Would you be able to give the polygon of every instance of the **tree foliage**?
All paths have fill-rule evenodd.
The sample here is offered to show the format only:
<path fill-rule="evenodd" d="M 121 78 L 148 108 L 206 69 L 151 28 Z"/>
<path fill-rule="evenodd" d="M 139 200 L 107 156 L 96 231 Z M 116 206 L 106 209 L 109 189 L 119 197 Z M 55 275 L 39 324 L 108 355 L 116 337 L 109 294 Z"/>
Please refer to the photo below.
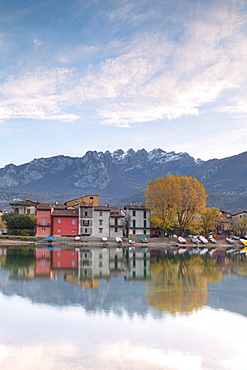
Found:
<path fill-rule="evenodd" d="M 2 219 L 6 222 L 8 230 L 9 229 L 34 229 L 36 225 L 36 218 L 34 217 L 24 215 L 13 213 L 3 214 Z"/>
<path fill-rule="evenodd" d="M 207 208 L 203 211 L 201 215 L 202 227 L 205 233 L 207 233 L 214 230 L 216 226 L 221 213 L 219 209 L 214 207 L 210 208 Z"/>
<path fill-rule="evenodd" d="M 191 177 L 170 175 L 165 178 L 159 178 L 148 183 L 145 195 L 146 195 L 146 204 L 151 212 L 151 220 L 155 225 L 168 231 L 172 228 L 176 226 L 183 230 L 187 229 L 198 214 L 201 214 L 204 210 L 206 206 L 207 194 L 205 188 L 197 179 Z"/>
<path fill-rule="evenodd" d="M 7 227 L 7 225 L 5 221 L 0 218 L 0 230 L 8 228 Z"/>
<path fill-rule="evenodd" d="M 235 219 L 231 228 L 233 232 L 239 235 L 242 235 L 247 234 L 247 216 L 243 216 L 242 218 L 238 217 Z"/>
<path fill-rule="evenodd" d="M 146 297 L 149 305 L 161 311 L 167 311 L 175 315 L 178 312 L 190 312 L 201 307 L 206 304 L 208 295 L 208 282 L 219 282 L 222 276 L 222 274 L 216 261 L 211 259 L 204 259 L 200 256 L 194 256 L 189 259 L 173 260 L 166 259 L 151 266 L 151 280 L 148 281 L 146 287 Z"/>

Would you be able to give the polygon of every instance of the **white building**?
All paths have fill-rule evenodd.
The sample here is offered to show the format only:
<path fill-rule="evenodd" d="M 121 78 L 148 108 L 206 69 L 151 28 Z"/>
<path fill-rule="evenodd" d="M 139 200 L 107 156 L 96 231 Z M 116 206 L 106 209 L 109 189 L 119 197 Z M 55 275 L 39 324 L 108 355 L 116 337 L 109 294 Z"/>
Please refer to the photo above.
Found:
<path fill-rule="evenodd" d="M 148 209 L 143 206 L 138 206 L 128 205 L 124 207 L 124 209 L 126 214 L 125 219 L 125 228 L 124 235 L 127 237 L 142 237 L 140 236 L 150 237 L 150 213 Z"/>

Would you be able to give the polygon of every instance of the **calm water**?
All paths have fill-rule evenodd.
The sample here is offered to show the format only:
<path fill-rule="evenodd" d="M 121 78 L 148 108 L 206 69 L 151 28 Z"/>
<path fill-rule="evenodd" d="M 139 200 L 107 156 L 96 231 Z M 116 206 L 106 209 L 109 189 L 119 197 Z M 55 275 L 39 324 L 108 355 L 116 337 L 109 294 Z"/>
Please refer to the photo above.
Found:
<path fill-rule="evenodd" d="M 79 251 L 42 251 L 35 256 L 34 251 L 23 248 L 19 251 L 0 249 L 0 310 L 1 316 L 0 339 L 0 368 L 13 370 L 18 369 L 62 369 L 186 369 L 190 370 L 209 369 L 246 369 L 247 357 L 246 344 L 247 322 L 247 257 L 240 255 L 230 258 L 225 255 L 219 255 L 212 258 L 204 258 L 200 256 L 170 256 L 159 250 L 137 250 L 107 249 L 99 247 L 83 249 Z"/>

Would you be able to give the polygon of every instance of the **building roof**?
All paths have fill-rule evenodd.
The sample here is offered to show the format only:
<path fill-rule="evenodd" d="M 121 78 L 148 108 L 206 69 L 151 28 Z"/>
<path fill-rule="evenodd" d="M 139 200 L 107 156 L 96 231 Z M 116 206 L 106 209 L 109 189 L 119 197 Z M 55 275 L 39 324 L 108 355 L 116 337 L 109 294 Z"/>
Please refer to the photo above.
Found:
<path fill-rule="evenodd" d="M 93 207 L 93 203 L 80 202 L 79 205 L 79 207 Z"/>
<path fill-rule="evenodd" d="M 54 204 L 54 210 L 55 210 L 62 209 L 60 210 L 66 209 L 66 206 L 63 204 Z"/>
<path fill-rule="evenodd" d="M 111 212 L 110 217 L 115 218 L 124 218 L 124 215 L 123 215 L 119 213 L 112 213 Z"/>
<path fill-rule="evenodd" d="M 109 206 L 94 206 L 94 210 L 97 211 L 110 211 L 111 209 L 111 207 Z"/>
<path fill-rule="evenodd" d="M 126 205 L 125 204 L 124 209 L 139 210 L 147 210 L 147 207 L 143 206 L 128 205 Z"/>
<path fill-rule="evenodd" d="M 35 202 L 28 200 L 23 200 L 21 201 L 14 202 L 8 203 L 12 206 L 13 205 L 28 206 L 37 206 L 41 203 L 39 202 Z"/>
<path fill-rule="evenodd" d="M 78 217 L 79 213 L 78 214 L 78 210 L 74 209 L 65 209 L 63 210 L 54 210 L 52 214 L 53 218 L 54 216 L 65 217 Z"/>
<path fill-rule="evenodd" d="M 231 216 L 235 216 L 243 214 L 247 214 L 247 211 L 240 211 L 236 213 L 231 214 L 233 215 Z"/>
<path fill-rule="evenodd" d="M 41 203 L 37 206 L 37 210 L 47 210 L 52 209 L 54 205 L 52 204 L 45 203 Z"/>

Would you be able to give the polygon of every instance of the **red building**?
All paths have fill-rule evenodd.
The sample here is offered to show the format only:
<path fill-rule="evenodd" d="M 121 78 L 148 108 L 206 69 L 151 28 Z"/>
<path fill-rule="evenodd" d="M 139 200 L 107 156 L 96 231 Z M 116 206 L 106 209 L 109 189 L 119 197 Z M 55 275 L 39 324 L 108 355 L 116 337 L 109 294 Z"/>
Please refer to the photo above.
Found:
<path fill-rule="evenodd" d="M 53 209 L 53 205 L 51 204 L 40 203 L 37 207 L 37 211 L 36 215 L 37 219 L 36 228 L 36 236 L 40 237 L 52 235 L 51 224 L 51 214 Z"/>
<path fill-rule="evenodd" d="M 38 276 L 50 276 L 51 272 L 50 265 L 50 250 L 46 249 L 36 249 L 36 270 L 35 275 Z"/>
<path fill-rule="evenodd" d="M 77 209 L 55 209 L 52 213 L 52 222 L 53 236 L 60 236 L 64 235 L 65 236 L 69 235 L 70 236 L 74 236 L 78 235 L 79 231 L 78 227 L 79 221 L 79 214 Z"/>
<path fill-rule="evenodd" d="M 53 250 L 52 253 L 53 259 L 52 265 L 54 269 L 78 269 L 78 251 L 74 250 Z"/>

